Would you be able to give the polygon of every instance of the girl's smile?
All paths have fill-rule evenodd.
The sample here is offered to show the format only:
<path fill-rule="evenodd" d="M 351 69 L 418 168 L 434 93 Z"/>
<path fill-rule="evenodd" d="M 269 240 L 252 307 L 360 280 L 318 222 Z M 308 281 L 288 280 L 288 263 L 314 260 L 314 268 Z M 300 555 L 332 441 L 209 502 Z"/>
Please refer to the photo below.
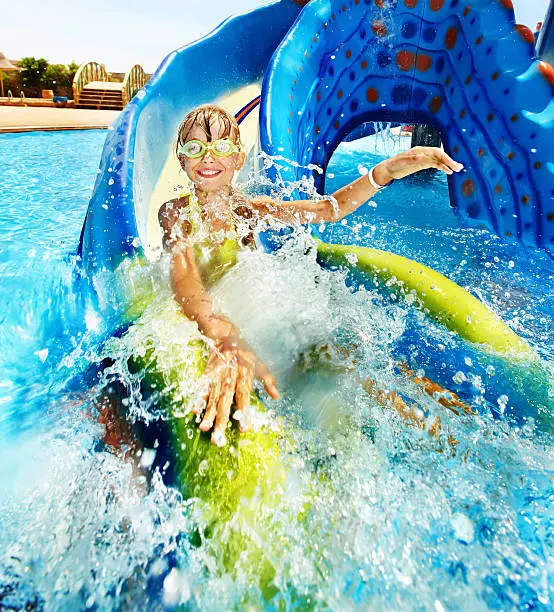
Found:
<path fill-rule="evenodd" d="M 208 179 L 214 178 L 220 175 L 223 171 L 223 170 L 215 168 L 207 167 L 206 167 L 196 170 L 196 172 L 199 176 L 203 178 Z"/>

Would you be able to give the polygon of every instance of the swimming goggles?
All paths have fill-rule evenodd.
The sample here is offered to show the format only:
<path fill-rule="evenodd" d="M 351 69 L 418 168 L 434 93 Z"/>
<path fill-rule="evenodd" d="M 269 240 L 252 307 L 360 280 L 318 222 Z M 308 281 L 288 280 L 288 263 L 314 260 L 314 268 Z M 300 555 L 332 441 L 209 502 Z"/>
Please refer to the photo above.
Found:
<path fill-rule="evenodd" d="M 239 145 L 237 145 L 227 138 L 218 139 L 208 144 L 196 139 L 190 140 L 183 144 L 179 151 L 179 155 L 182 155 L 190 159 L 197 159 L 203 157 L 208 149 L 215 157 L 228 157 L 241 150 Z"/>

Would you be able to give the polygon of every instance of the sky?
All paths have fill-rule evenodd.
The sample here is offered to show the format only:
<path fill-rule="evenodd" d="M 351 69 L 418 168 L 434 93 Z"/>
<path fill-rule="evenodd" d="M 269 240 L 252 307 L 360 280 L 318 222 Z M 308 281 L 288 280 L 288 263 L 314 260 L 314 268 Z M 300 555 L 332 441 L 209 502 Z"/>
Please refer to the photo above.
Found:
<path fill-rule="evenodd" d="M 108 72 L 125 72 L 138 62 L 148 72 L 153 72 L 166 55 L 173 50 L 205 35 L 231 14 L 241 13 L 266 4 L 265 0 L 137 0 L 13 0 L 5 3 L 1 13 L 2 23 L 1 52 L 11 59 L 18 59 L 25 56 L 43 57 L 52 63 L 84 62 L 94 60 L 105 64 Z M 544 17 L 549 0 L 514 0 L 517 21 L 534 29 L 536 22 Z"/>

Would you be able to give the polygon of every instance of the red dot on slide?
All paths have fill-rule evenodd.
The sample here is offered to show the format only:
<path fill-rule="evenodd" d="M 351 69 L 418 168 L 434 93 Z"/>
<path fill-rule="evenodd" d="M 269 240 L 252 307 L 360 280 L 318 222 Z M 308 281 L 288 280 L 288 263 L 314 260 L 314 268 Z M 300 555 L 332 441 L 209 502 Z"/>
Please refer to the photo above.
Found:
<path fill-rule="evenodd" d="M 432 60 L 431 57 L 425 54 L 419 54 L 416 61 L 416 67 L 418 71 L 423 72 L 428 71 L 432 64 Z"/>
<path fill-rule="evenodd" d="M 382 37 L 386 36 L 388 30 L 386 25 L 383 21 L 379 20 L 375 20 L 372 24 L 372 30 L 375 35 L 382 38 Z"/>
<path fill-rule="evenodd" d="M 543 77 L 548 81 L 550 85 L 554 87 L 554 69 L 552 65 L 544 61 L 539 61 L 539 70 Z"/>
<path fill-rule="evenodd" d="M 474 190 L 474 184 L 473 180 L 469 179 L 468 179 L 463 183 L 462 188 L 462 192 L 465 197 L 469 197 L 473 194 Z"/>
<path fill-rule="evenodd" d="M 431 101 L 430 106 L 430 110 L 434 113 L 438 113 L 440 110 L 442 106 L 442 98 L 439 96 L 435 96 Z"/>
<path fill-rule="evenodd" d="M 378 92 L 375 88 L 371 88 L 367 90 L 366 96 L 369 102 L 374 103 L 378 100 L 379 96 Z"/>
<path fill-rule="evenodd" d="M 437 11 L 441 9 L 443 7 L 445 0 L 430 0 L 430 7 L 432 11 Z"/>
<path fill-rule="evenodd" d="M 515 29 L 520 35 L 525 42 L 535 45 L 535 40 L 534 35 L 530 28 L 524 25 L 519 25 L 519 24 L 515 26 Z"/>
<path fill-rule="evenodd" d="M 412 52 L 404 50 L 397 53 L 396 60 L 397 65 L 400 70 L 404 71 L 408 71 L 412 69 L 414 65 L 415 61 L 415 56 Z"/>
<path fill-rule="evenodd" d="M 455 27 L 451 27 L 448 31 L 445 38 L 445 45 L 448 50 L 451 50 L 456 45 L 457 39 L 457 28 Z"/>

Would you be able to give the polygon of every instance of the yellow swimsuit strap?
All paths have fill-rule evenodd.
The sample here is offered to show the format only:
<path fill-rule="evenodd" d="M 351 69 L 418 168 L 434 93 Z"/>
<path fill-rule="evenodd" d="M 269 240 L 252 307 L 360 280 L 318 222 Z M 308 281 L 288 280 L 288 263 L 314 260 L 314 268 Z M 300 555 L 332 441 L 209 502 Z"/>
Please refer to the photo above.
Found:
<path fill-rule="evenodd" d="M 221 278 L 226 271 L 235 265 L 241 246 L 236 238 L 226 238 L 222 243 L 214 244 L 209 238 L 194 243 L 193 247 L 201 273 L 208 285 L 211 285 Z M 198 220 L 200 217 L 200 208 L 197 198 L 191 193 L 184 193 L 179 195 L 182 198 L 188 197 L 191 210 L 198 213 Z M 199 228 L 194 222 L 194 215 L 191 215 L 190 220 L 193 232 Z"/>

